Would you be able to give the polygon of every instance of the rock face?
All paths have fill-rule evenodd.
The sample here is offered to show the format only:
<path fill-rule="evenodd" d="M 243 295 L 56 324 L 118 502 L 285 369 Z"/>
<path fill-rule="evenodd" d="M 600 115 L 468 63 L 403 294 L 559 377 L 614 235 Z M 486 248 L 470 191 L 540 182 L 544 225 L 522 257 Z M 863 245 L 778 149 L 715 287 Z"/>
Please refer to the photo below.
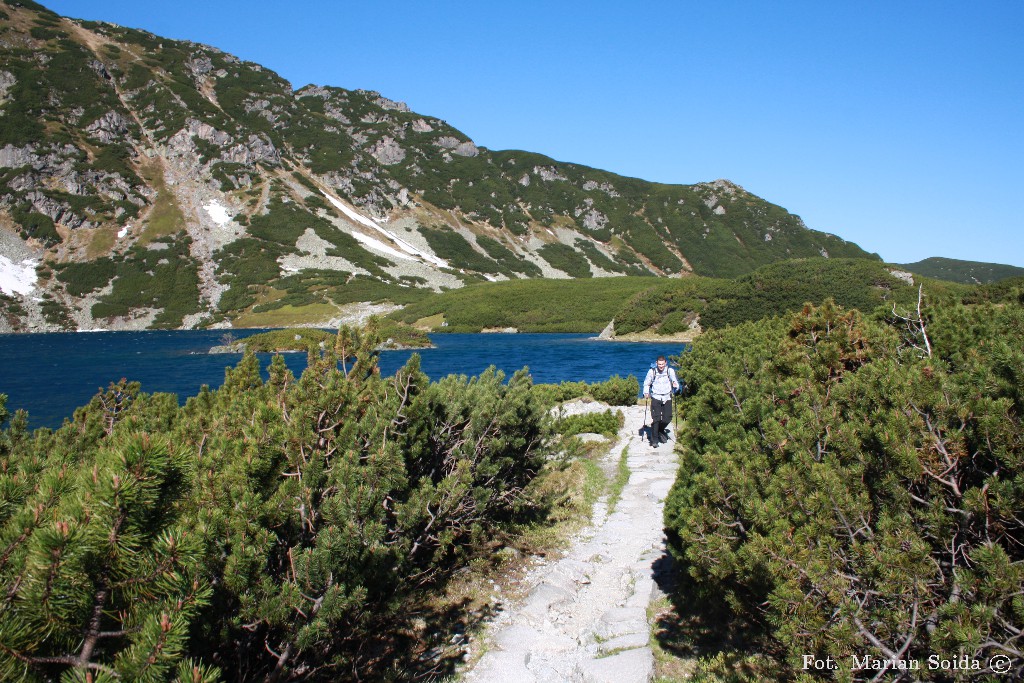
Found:
<path fill-rule="evenodd" d="M 84 129 L 101 143 L 107 145 L 120 141 L 129 133 L 129 123 L 121 113 L 116 111 L 109 111 Z"/>
<path fill-rule="evenodd" d="M 39 159 L 33 153 L 33 148 L 30 146 L 19 148 L 9 144 L 0 149 L 0 168 L 17 168 L 25 166 L 30 166 Z"/>
<path fill-rule="evenodd" d="M 6 101 L 8 93 L 13 86 L 17 81 L 13 74 L 9 72 L 0 70 L 0 103 Z"/>
<path fill-rule="evenodd" d="M 394 138 L 385 136 L 369 149 L 369 153 L 380 163 L 386 166 L 391 166 L 400 163 L 405 159 L 406 155 L 405 151 Z"/>
<path fill-rule="evenodd" d="M 914 278 L 912 273 L 905 271 L 894 269 L 889 269 L 889 273 L 908 284 L 913 285 L 914 283 Z"/>
<path fill-rule="evenodd" d="M 405 104 L 372 91 L 312 85 L 296 91 L 276 73 L 209 47 L 106 24 L 44 18 L 32 4 L 5 6 L 0 95 L 4 136 L 0 151 L 0 224 L 50 264 L 33 293 L 0 305 L 0 316 L 50 330 L 70 327 L 228 325 L 301 302 L 301 315 L 324 315 L 352 300 L 343 289 L 357 281 L 367 300 L 387 299 L 410 287 L 454 288 L 476 280 L 566 275 L 565 268 L 598 276 L 675 274 L 699 263 L 699 274 L 728 276 L 787 257 L 866 255 L 855 245 L 806 229 L 799 219 L 723 180 L 692 186 L 656 186 L 526 152 L 495 152 L 481 147 L 444 121 L 415 113 Z M 326 245 L 317 253 L 304 251 L 300 241 L 309 231 Z M 42 21 L 60 40 L 37 38 L 30 29 Z M 148 259 L 152 243 L 166 245 L 166 262 Z M 230 221 L 215 219 L 208 206 L 230 207 Z M 289 298 L 268 300 L 269 292 L 284 292 Z"/>
<path fill-rule="evenodd" d="M 452 153 L 464 157 L 475 157 L 479 154 L 479 150 L 473 142 L 469 141 L 459 143 L 452 151 Z"/>

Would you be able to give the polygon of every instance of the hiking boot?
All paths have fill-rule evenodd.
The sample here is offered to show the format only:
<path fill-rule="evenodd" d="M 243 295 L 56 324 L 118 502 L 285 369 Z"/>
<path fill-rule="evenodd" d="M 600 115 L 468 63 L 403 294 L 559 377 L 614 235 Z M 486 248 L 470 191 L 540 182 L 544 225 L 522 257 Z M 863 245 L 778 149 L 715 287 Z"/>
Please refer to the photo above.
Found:
<path fill-rule="evenodd" d="M 656 449 L 659 447 L 659 443 L 652 443 L 651 446 Z"/>
<path fill-rule="evenodd" d="M 660 436 L 660 443 L 667 443 L 669 439 L 667 435 L 663 433 Z"/>

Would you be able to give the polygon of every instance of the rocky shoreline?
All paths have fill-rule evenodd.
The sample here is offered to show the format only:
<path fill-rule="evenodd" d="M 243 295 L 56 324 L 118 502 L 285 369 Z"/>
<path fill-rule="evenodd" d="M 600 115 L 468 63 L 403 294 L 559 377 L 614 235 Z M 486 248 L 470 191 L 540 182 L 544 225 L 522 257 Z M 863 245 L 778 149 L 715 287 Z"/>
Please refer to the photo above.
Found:
<path fill-rule="evenodd" d="M 619 336 L 605 337 L 598 336 L 594 338 L 602 341 L 623 342 L 670 342 L 691 343 L 699 337 L 701 333 L 679 333 L 668 335 L 663 335 L 647 332 L 642 333 L 631 333 Z"/>
<path fill-rule="evenodd" d="M 619 335 L 615 331 L 615 323 L 614 318 L 595 339 L 603 341 L 630 342 L 670 342 L 691 343 L 702 334 L 702 329 L 699 324 L 699 320 L 695 320 L 687 330 L 671 334 L 660 334 L 650 330 Z"/>

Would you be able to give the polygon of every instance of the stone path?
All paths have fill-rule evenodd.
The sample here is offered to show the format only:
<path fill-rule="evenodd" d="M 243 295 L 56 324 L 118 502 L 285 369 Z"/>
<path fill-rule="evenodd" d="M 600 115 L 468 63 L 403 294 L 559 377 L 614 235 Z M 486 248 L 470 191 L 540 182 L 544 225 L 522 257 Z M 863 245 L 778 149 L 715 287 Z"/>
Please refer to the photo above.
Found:
<path fill-rule="evenodd" d="M 525 600 L 499 614 L 484 639 L 485 654 L 463 678 L 468 683 L 512 682 L 579 683 L 639 683 L 649 681 L 653 673 L 653 654 L 648 645 L 651 633 L 646 610 L 655 588 L 654 563 L 664 554 L 663 513 L 664 500 L 674 480 L 677 467 L 671 441 L 655 450 L 637 435 L 644 422 L 644 407 L 626 408 L 625 424 L 607 457 L 617 463 L 623 447 L 629 446 L 628 464 L 631 474 L 613 513 L 609 514 L 604 499 L 596 506 L 592 523 L 562 560 L 532 570 L 526 579 L 531 588 Z"/>

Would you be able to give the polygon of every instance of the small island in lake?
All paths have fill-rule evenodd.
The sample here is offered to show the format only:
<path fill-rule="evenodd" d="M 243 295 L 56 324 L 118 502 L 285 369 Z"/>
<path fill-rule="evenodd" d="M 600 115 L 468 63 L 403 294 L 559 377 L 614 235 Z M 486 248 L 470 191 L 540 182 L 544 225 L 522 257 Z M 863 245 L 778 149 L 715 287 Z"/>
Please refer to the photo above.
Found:
<path fill-rule="evenodd" d="M 313 328 L 283 328 L 260 333 L 238 340 L 226 339 L 226 343 L 212 347 L 209 353 L 243 353 L 248 350 L 267 353 L 305 352 L 312 348 L 324 348 L 335 338 L 335 332 Z M 396 321 L 377 318 L 374 323 L 381 341 L 376 350 L 394 350 L 432 348 L 433 344 L 426 333 L 409 325 Z"/>

